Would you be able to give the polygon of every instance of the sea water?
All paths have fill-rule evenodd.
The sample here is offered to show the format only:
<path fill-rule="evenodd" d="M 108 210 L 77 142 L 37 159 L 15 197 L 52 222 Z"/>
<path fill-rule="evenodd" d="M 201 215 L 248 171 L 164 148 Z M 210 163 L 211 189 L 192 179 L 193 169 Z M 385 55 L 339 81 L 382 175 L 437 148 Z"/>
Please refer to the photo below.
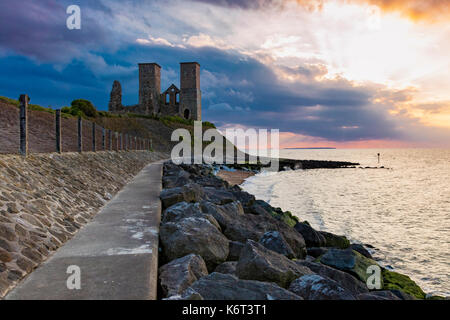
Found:
<path fill-rule="evenodd" d="M 414 280 L 428 293 L 450 296 L 450 149 L 347 149 L 325 150 L 294 150 L 280 150 L 280 157 L 299 159 L 333 160 L 359 162 L 363 168 L 384 166 L 386 169 L 326 169 L 287 171 L 276 173 L 262 173 L 248 179 L 243 183 L 243 188 L 260 199 L 268 201 L 271 205 L 290 211 L 302 221 L 307 220 L 314 228 L 347 236 L 352 242 L 374 245 L 373 256 L 384 266 L 409 276 Z"/>

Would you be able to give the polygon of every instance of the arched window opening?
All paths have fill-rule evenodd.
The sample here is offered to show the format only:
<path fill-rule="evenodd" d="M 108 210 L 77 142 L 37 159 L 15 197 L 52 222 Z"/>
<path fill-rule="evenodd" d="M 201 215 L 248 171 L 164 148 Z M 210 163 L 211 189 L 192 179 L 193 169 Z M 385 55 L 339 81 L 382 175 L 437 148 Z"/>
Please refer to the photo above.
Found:
<path fill-rule="evenodd" d="M 170 96 L 171 95 L 167 94 L 165 96 L 165 103 L 168 104 L 170 103 Z"/>
<path fill-rule="evenodd" d="M 178 92 L 176 95 L 176 103 L 179 103 L 180 101 L 180 95 Z"/>
<path fill-rule="evenodd" d="M 184 112 L 184 117 L 185 119 L 189 119 L 190 113 L 190 112 L 187 108 Z"/>

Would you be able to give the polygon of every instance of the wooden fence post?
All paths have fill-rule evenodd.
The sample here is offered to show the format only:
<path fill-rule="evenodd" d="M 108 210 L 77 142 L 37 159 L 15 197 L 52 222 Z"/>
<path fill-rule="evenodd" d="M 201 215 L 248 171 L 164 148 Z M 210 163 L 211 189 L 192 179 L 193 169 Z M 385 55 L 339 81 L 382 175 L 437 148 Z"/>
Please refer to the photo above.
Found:
<path fill-rule="evenodd" d="M 28 115 L 27 113 L 28 105 L 30 98 L 25 94 L 21 95 L 19 99 L 20 105 L 20 144 L 19 151 L 22 156 L 26 157 L 28 153 Z"/>
<path fill-rule="evenodd" d="M 82 118 L 80 117 L 78 117 L 78 152 L 80 152 L 80 154 L 83 150 L 83 144 L 82 127 Z"/>
<path fill-rule="evenodd" d="M 109 150 L 112 151 L 113 149 L 113 145 L 112 147 L 113 143 L 112 130 L 108 130 L 109 140 Z"/>
<path fill-rule="evenodd" d="M 59 109 L 57 109 L 55 113 L 55 125 L 56 133 L 55 131 L 56 145 L 56 151 L 57 153 L 61 153 L 62 151 L 62 145 L 61 126 L 61 110 Z"/>
<path fill-rule="evenodd" d="M 93 150 L 91 151 L 96 152 L 96 125 L 94 121 L 92 124 L 92 146 Z"/>
<path fill-rule="evenodd" d="M 120 137 L 121 145 L 120 149 L 123 151 L 124 145 L 124 140 L 123 142 L 124 137 L 123 133 L 120 133 L 121 139 Z"/>
<path fill-rule="evenodd" d="M 116 142 L 116 151 L 120 150 L 119 149 L 119 145 L 118 132 L 115 132 Z"/>
<path fill-rule="evenodd" d="M 106 129 L 102 127 L 102 148 L 104 152 L 106 149 Z"/>

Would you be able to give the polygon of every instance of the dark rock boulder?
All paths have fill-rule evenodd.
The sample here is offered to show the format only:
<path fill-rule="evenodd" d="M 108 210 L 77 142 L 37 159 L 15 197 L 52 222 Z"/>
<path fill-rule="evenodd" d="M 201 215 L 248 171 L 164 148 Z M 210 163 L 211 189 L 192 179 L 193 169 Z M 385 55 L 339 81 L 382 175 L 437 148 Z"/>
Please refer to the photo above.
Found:
<path fill-rule="evenodd" d="M 237 261 L 227 261 L 217 266 L 214 272 L 225 274 L 235 274 L 236 272 Z"/>
<path fill-rule="evenodd" d="M 204 218 L 208 220 L 221 231 L 221 227 L 214 217 L 208 214 L 204 214 L 200 209 L 200 205 L 197 203 L 188 203 L 183 201 L 175 204 L 166 209 L 163 213 L 162 218 L 162 223 L 172 222 L 176 222 L 185 218 L 192 217 Z"/>
<path fill-rule="evenodd" d="M 385 269 L 382 269 L 383 289 L 390 290 L 397 290 L 401 291 L 418 299 L 426 299 L 426 294 L 409 276 Z"/>
<path fill-rule="evenodd" d="M 341 236 L 330 233 L 329 232 L 319 231 L 321 235 L 325 238 L 325 246 L 328 247 L 332 247 L 341 249 L 345 249 L 349 247 L 350 246 L 350 242 L 349 241 L 345 236 Z"/>
<path fill-rule="evenodd" d="M 277 230 L 283 237 L 289 245 L 293 251 L 295 258 L 302 259 L 307 255 L 306 243 L 304 239 L 300 233 L 299 233 L 293 228 L 284 223 L 284 222 L 273 219 L 275 227 L 273 230 Z"/>
<path fill-rule="evenodd" d="M 241 280 L 230 274 L 223 274 L 215 272 L 202 278 L 194 283 L 190 288 L 201 295 L 206 300 L 302 300 L 302 298 L 289 291 L 282 288 L 273 283 L 247 280 Z"/>
<path fill-rule="evenodd" d="M 176 259 L 165 265 L 159 268 L 159 278 L 163 296 L 165 297 L 169 297 L 173 295 L 178 295 L 185 291 L 189 286 L 202 277 L 208 275 L 207 267 L 203 259 L 198 255 L 191 254 L 181 258 Z"/>
<path fill-rule="evenodd" d="M 298 260 L 296 263 L 309 268 L 313 272 L 325 278 L 328 278 L 337 282 L 339 286 L 345 289 L 351 293 L 355 296 L 362 293 L 367 293 L 368 291 L 366 284 L 350 274 L 327 266 L 319 263 Z"/>
<path fill-rule="evenodd" d="M 406 293 L 400 290 L 399 290 L 393 289 L 395 290 L 389 290 L 400 299 L 403 300 L 418 300 L 417 298 Z"/>
<path fill-rule="evenodd" d="M 253 204 L 251 206 L 247 207 L 246 213 L 250 214 L 263 215 L 270 215 L 272 212 L 272 208 L 269 204 L 264 201 L 260 200 L 255 200 Z"/>
<path fill-rule="evenodd" d="M 200 201 L 200 208 L 203 213 L 213 216 L 216 219 L 223 230 L 226 229 L 227 225 L 238 218 L 239 216 L 243 216 L 244 212 L 241 203 L 237 201 L 232 202 L 222 205 L 217 205 L 211 202 L 207 201 Z"/>
<path fill-rule="evenodd" d="M 229 188 L 229 183 L 213 175 L 209 175 L 207 176 L 196 176 L 192 177 L 192 181 L 204 187 L 211 187 L 217 189 L 225 189 Z"/>
<path fill-rule="evenodd" d="M 365 249 L 363 245 L 359 244 L 351 244 L 349 248 L 358 252 L 367 258 L 372 259 L 374 258 L 372 256 L 367 249 Z"/>
<path fill-rule="evenodd" d="M 180 169 L 181 170 L 172 171 L 170 175 L 164 175 L 162 179 L 162 184 L 163 188 L 167 189 L 168 188 L 181 187 L 189 183 L 190 183 L 190 175 L 189 173 L 185 171 Z"/>
<path fill-rule="evenodd" d="M 307 247 L 324 247 L 326 244 L 326 240 L 324 236 L 319 232 L 312 228 L 309 224 L 305 223 L 299 222 L 294 227 L 296 231 L 300 233 L 303 237 Z"/>
<path fill-rule="evenodd" d="M 296 279 L 290 284 L 289 290 L 302 297 L 306 300 L 357 300 L 350 292 L 339 286 L 339 284 L 335 281 L 321 276 L 316 274 L 306 275 Z"/>
<path fill-rule="evenodd" d="M 270 216 L 263 215 L 245 214 L 239 201 L 231 202 L 224 205 L 217 205 L 207 201 L 203 201 L 200 205 L 202 212 L 213 216 L 219 223 L 225 236 L 230 240 L 244 243 L 249 239 L 257 241 L 268 231 L 278 231 L 283 237 L 289 245 L 294 253 L 294 257 L 302 259 L 306 256 L 306 246 L 302 236 L 296 231 L 281 221 L 279 221 Z"/>
<path fill-rule="evenodd" d="M 213 203 L 217 205 L 222 205 L 237 201 L 237 199 L 234 195 L 233 193 L 228 190 L 224 189 L 218 189 L 211 187 L 205 187 L 203 188 L 204 194 L 202 198 L 202 199 Z"/>
<path fill-rule="evenodd" d="M 340 249 L 330 248 L 320 259 L 321 263 L 329 266 L 349 273 L 355 276 L 365 283 L 367 282 L 367 278 L 371 275 L 367 273 L 367 271 L 369 266 L 378 265 L 374 260 L 365 257 L 359 253 L 353 250 L 349 249 Z"/>
<path fill-rule="evenodd" d="M 242 250 L 236 269 L 236 274 L 240 279 L 257 280 L 261 281 L 274 282 L 285 288 L 295 279 L 306 274 L 312 274 L 312 271 L 306 267 L 300 265 L 280 254 L 266 248 L 260 244 L 252 240 L 248 240 L 245 246 Z"/>
<path fill-rule="evenodd" d="M 209 176 L 213 174 L 213 168 L 211 165 L 203 164 L 180 164 L 180 166 L 179 167 L 188 172 L 195 177 L 196 176 Z"/>
<path fill-rule="evenodd" d="M 167 189 L 162 190 L 160 197 L 162 204 L 163 210 L 179 202 L 198 202 L 204 195 L 202 188 L 196 184 L 191 183 L 182 187 L 178 187 Z"/>
<path fill-rule="evenodd" d="M 293 251 L 282 235 L 277 231 L 270 231 L 263 234 L 259 241 L 262 245 L 268 249 L 269 249 L 285 256 L 291 259 L 296 257 Z"/>
<path fill-rule="evenodd" d="M 239 259 L 240 254 L 244 246 L 245 246 L 244 243 L 239 242 L 235 241 L 230 241 L 229 246 L 229 255 L 227 259 L 227 261 L 238 261 Z"/>
<path fill-rule="evenodd" d="M 168 161 L 164 163 L 163 168 L 163 176 L 167 176 L 176 175 L 181 171 L 183 171 L 183 170 L 180 166 L 176 165 L 172 162 L 170 161 Z"/>
<path fill-rule="evenodd" d="M 369 293 L 366 293 L 358 295 L 357 298 L 359 300 L 402 300 L 390 291 L 386 290 L 384 291 L 373 291 Z"/>
<path fill-rule="evenodd" d="M 191 288 L 187 288 L 181 295 L 173 295 L 167 298 L 163 298 L 162 300 L 203 300 L 205 299 L 197 292 Z"/>
<path fill-rule="evenodd" d="M 209 271 L 213 270 L 215 266 L 225 261 L 229 253 L 229 241 L 211 222 L 203 218 L 190 217 L 182 219 L 175 223 L 169 222 L 162 225 L 160 229 L 160 236 L 163 252 L 166 258 L 170 261 L 187 255 L 192 253 L 200 255 L 204 259 Z"/>
<path fill-rule="evenodd" d="M 241 190 L 240 187 L 236 186 L 234 186 L 231 190 L 232 193 L 237 200 L 240 201 L 243 206 L 245 211 L 253 205 L 255 201 L 255 197 L 247 192 Z"/>
<path fill-rule="evenodd" d="M 315 258 L 317 258 L 322 255 L 326 253 L 329 249 L 330 248 L 324 247 L 308 247 L 307 250 L 307 254 Z"/>

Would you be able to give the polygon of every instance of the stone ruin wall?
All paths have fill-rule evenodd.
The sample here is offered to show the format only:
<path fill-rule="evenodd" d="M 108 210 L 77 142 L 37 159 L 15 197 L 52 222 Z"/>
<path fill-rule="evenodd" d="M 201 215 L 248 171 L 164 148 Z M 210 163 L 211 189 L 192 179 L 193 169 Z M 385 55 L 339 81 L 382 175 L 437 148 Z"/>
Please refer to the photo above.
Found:
<path fill-rule="evenodd" d="M 161 86 L 160 82 L 161 72 L 161 67 L 155 63 L 147 63 L 139 64 L 139 104 L 131 106 L 124 106 L 122 103 L 122 88 L 120 82 L 115 79 L 110 97 L 109 108 L 110 112 L 119 114 L 132 113 L 147 115 L 178 116 L 188 119 L 201 120 L 201 102 L 200 79 L 200 65 L 194 62 L 192 63 L 181 63 L 180 77 L 180 90 L 173 83 L 165 92 L 161 93 Z M 166 96 L 170 96 L 169 101 L 166 101 Z"/>

